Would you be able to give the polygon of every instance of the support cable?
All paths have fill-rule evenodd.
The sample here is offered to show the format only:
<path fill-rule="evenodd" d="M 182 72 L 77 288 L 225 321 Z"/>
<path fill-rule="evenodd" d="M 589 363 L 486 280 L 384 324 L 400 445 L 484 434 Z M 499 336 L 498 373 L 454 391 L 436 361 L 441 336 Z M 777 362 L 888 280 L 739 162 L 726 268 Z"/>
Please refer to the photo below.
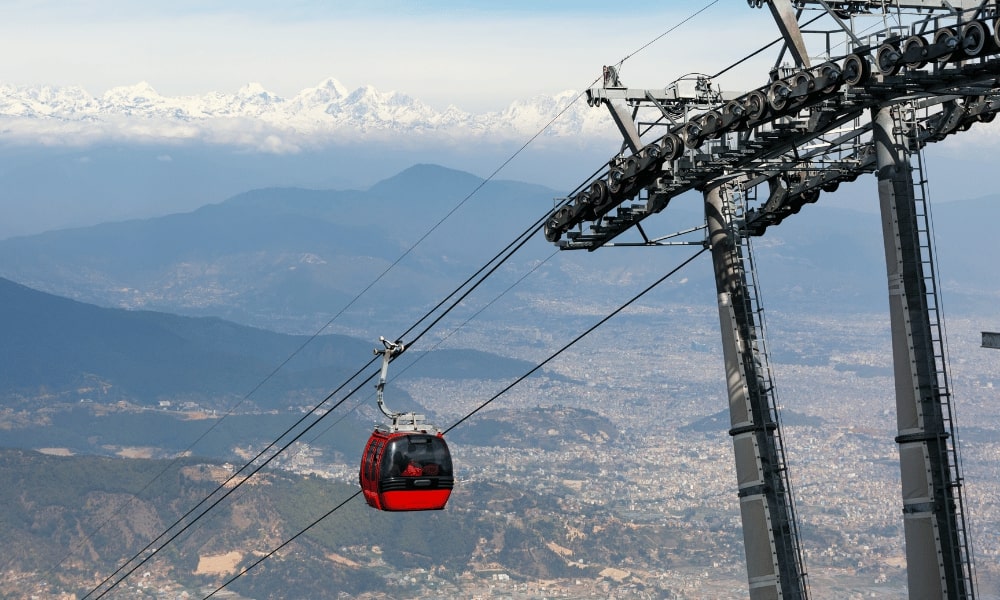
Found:
<path fill-rule="evenodd" d="M 457 294 L 478 276 L 478 280 L 470 286 L 414 338 L 411 344 L 422 337 L 456 307 L 530 240 L 540 229 L 547 215 L 539 219 L 493 258 L 406 331 L 401 338 L 413 331 L 422 322 L 428 319 L 434 312 Z M 376 376 L 374 371 L 361 383 L 275 452 L 189 522 L 163 542 L 158 550 L 171 542 L 201 519 L 204 515 L 241 486 L 352 396 L 365 384 Z M 243 467 L 226 482 L 231 482 L 311 415 L 315 415 L 321 407 L 375 361 L 375 357 L 316 405 Z M 195 511 L 197 507 L 189 512 L 119 567 L 114 573 L 99 584 L 80 600 L 85 600 L 119 573 L 164 537 L 185 518 Z M 130 569 L 96 598 L 100 599 L 154 556 L 154 551 Z M 225 483 L 220 485 L 197 506 L 202 505 L 224 487 Z"/>
<path fill-rule="evenodd" d="M 157 552 L 196 523 L 211 510 L 303 436 L 352 396 L 364 385 L 375 377 L 375 371 L 371 374 L 304 429 L 283 445 L 263 462 L 255 467 L 243 478 L 172 535 L 166 537 L 169 532 L 235 479 L 281 440 L 322 407 L 375 361 L 375 356 L 353 375 L 323 399 L 233 475 L 157 537 L 121 565 L 113 574 L 106 578 L 80 600 L 85 600 L 121 572 L 125 573 L 95 598 L 99 600 L 157 554 L 153 551 L 125 572 L 125 568 L 162 540 Z M 546 217 L 542 217 L 490 261 L 471 276 L 442 301 L 407 330 L 400 338 L 404 337 L 429 317 L 449 299 L 453 297 L 478 276 L 480 277 L 414 338 L 411 344 L 423 336 L 527 243 L 540 228 Z M 492 268 L 486 269 L 495 262 Z"/>
<path fill-rule="evenodd" d="M 540 129 L 507 158 L 418 239 L 357 294 L 321 327 L 310 336 L 237 402 L 228 408 L 225 413 L 192 442 L 142 487 L 137 494 L 141 494 L 170 469 L 213 431 L 240 406 L 248 400 L 342 315 L 424 241 L 447 220 L 492 180 L 584 96 L 586 92 L 581 92 Z M 84 537 L 84 541 L 89 540 L 95 535 L 124 509 L 125 505 Z M 447 297 L 416 322 L 414 327 L 427 318 L 429 314 L 441 307 L 454 292 Z M 49 573 L 62 564 L 71 556 L 73 548 L 50 569 Z M 471 280 L 475 274 L 455 290 L 460 289 Z M 315 409 L 303 415 L 303 419 L 312 414 Z M 595 86 L 599 79 L 595 79 L 588 87 Z M 181 519 L 185 518 L 191 513 L 186 513 Z M 293 427 L 302 422 L 301 418 Z M 287 435 L 287 431 L 281 435 Z"/>
<path fill-rule="evenodd" d="M 555 358 L 618 314 L 673 275 L 702 254 L 707 251 L 707 246 L 703 248 L 677 266 L 665 275 L 661 277 L 579 335 L 496 394 L 448 428 L 443 433 L 448 433 L 481 410 L 525 379 L 536 372 Z"/>
<path fill-rule="evenodd" d="M 674 25 L 659 35 L 632 52 L 628 54 L 615 65 L 619 67 L 627 60 L 633 56 L 643 51 L 661 39 L 687 23 L 714 5 L 720 0 L 713 0 L 675 25 Z"/>
<path fill-rule="evenodd" d="M 715 79 L 752 58 L 771 48 L 775 45 L 784 41 L 786 39 L 782 37 L 776 39 L 755 51 L 736 61 L 717 73 L 709 77 L 709 79 Z M 802 28 L 810 25 L 824 16 L 826 16 L 821 14 L 800 25 Z"/>
<path fill-rule="evenodd" d="M 280 364 L 263 380 L 244 396 L 242 400 L 232 407 L 214 424 L 194 442 L 190 445 L 189 449 L 206 437 L 216 426 L 276 374 L 335 320 L 341 315 L 435 230 L 490 181 L 543 133 L 572 106 L 584 96 L 586 92 L 581 92 L 499 166 L 471 192 L 454 207 L 437 223 L 388 267 L 374 280 L 360 292 L 343 308 Z M 421 332 L 414 340 L 415 341 L 424 335 L 497 269 L 528 241 L 530 237 L 540 229 L 542 223 L 549 217 L 547 213 L 513 242 L 459 286 L 448 296 L 427 313 L 405 332 L 404 336 L 410 332 L 442 306 L 474 278 L 483 271 L 502 254 L 516 244 L 516 248 L 505 257 Z M 289 442 L 280 448 L 263 463 L 252 471 L 223 496 L 214 502 L 177 533 L 170 537 L 166 543 L 173 540 L 205 515 L 211 509 L 260 470 L 345 401 L 360 388 L 356 387 Z M 230 483 L 240 473 L 247 468 L 265 452 L 274 446 L 307 418 L 315 413 L 340 390 L 356 377 L 375 360 L 371 358 L 369 362 L 309 411 L 292 426 L 267 446 L 267 448 L 247 463 L 226 482 Z M 119 567 L 115 572 L 92 589 L 82 600 L 89 597 L 143 553 L 151 548 L 156 541 L 162 539 L 169 531 L 206 502 L 226 484 L 222 484 L 155 539 Z M 624 57 L 617 64 L 618 66 L 691 20 L 718 2 L 713 0 L 706 5 L 652 40 Z M 155 554 L 155 550 L 104 591 L 96 598 L 101 598 L 118 585 Z M 175 459 L 171 463 L 152 479 L 143 489 L 147 488 L 180 459 Z M 598 76 L 587 88 L 593 87 L 601 80 Z M 90 534 L 94 534 L 110 521 L 110 518 Z M 362 384 L 375 377 L 373 372 Z M 62 564 L 70 555 L 66 555 L 58 564 Z M 522 238 L 521 242 L 517 244 L 517 240 Z M 568 203 L 568 198 L 562 204 Z"/>
<path fill-rule="evenodd" d="M 463 328 L 514 288 L 554 257 L 560 251 L 555 251 L 542 260 L 504 290 L 470 316 L 439 340 L 422 355 L 398 371 L 389 381 L 394 381 L 415 365 L 432 351 L 439 347 L 453 335 Z M 364 400 L 360 401 L 350 408 L 337 420 L 315 436 L 309 442 L 315 442 L 318 438 L 327 433 L 351 413 L 358 409 L 366 399 L 370 401 L 371 394 Z"/>
<path fill-rule="evenodd" d="M 445 435 L 462 424 L 481 410 L 506 393 L 611 319 L 640 299 L 707 251 L 708 247 L 703 247 L 670 271 L 639 292 L 617 308 L 533 367 L 443 431 Z M 202 599 L 208 600 L 250 571 L 297 539 L 355 498 L 362 494 L 360 489 L 283 542 L 240 571 L 213 591 Z"/>
<path fill-rule="evenodd" d="M 316 423 L 344 401 L 346 397 L 334 405 L 328 412 L 321 416 L 311 425 L 241 479 L 233 483 L 241 474 L 310 416 L 374 362 L 377 357 L 373 357 L 340 386 L 327 396 L 227 479 L 156 537 L 126 561 L 79 600 L 86 600 L 143 554 L 162 541 L 160 545 L 96 597 L 101 598 L 116 587 L 136 570 L 147 562 L 160 550 L 193 525 L 212 509 L 268 464 L 292 443 L 296 441 Z M 168 533 L 179 525 L 219 492 L 231 485 L 229 489 L 173 535 L 163 540 Z M 375 375 L 371 375 L 365 381 L 369 381 Z"/>

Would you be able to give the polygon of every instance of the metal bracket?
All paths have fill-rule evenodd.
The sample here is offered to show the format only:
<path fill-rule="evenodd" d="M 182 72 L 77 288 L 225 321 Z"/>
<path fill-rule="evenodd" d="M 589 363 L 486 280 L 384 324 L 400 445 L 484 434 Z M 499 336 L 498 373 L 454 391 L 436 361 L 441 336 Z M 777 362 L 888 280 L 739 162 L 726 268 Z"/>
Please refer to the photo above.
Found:
<path fill-rule="evenodd" d="M 802 68 L 810 68 L 811 66 L 809 58 L 795 12 L 791 0 L 768 0 L 768 6 L 786 43 L 788 49 L 796 61 L 796 65 Z"/>

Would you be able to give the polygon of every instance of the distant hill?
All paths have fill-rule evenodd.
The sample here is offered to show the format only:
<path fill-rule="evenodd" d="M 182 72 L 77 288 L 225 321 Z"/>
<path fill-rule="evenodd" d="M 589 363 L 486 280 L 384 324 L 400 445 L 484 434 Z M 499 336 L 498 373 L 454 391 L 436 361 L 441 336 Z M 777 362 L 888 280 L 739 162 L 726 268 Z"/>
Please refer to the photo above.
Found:
<path fill-rule="evenodd" d="M 51 393 L 82 388 L 97 388 L 109 399 L 128 399 L 141 403 L 154 403 L 158 399 L 230 397 L 244 394 L 305 342 L 306 338 L 273 333 L 212 318 L 180 317 L 163 313 L 102 308 L 36 291 L 0 278 L 0 302 L 5 307 L 0 316 L 4 335 L 0 342 L 1 394 L 29 394 L 43 389 Z M 274 394 L 326 386 L 365 361 L 371 350 L 366 343 L 343 336 L 322 336 L 316 339 L 279 373 L 274 376 L 260 399 Z"/>
<path fill-rule="evenodd" d="M 619 428 L 608 418 L 590 410 L 569 408 L 560 406 L 552 406 L 521 410 L 496 410 L 483 413 L 470 420 L 465 427 L 456 430 L 450 439 L 471 445 L 514 447 L 524 444 L 524 440 L 530 440 L 531 447 L 552 451 L 558 451 L 567 438 L 581 445 L 617 443 L 621 434 Z"/>
<path fill-rule="evenodd" d="M 158 218 L 119 222 L 0 241 L 0 275 L 40 290 L 106 306 L 150 309 L 190 315 L 211 315 L 272 329 L 280 324 L 284 330 L 311 331 L 347 305 L 395 262 L 391 273 L 370 290 L 355 309 L 385 319 L 421 314 L 550 208 L 555 192 L 539 186 L 507 181 L 484 181 L 469 174 L 431 165 L 417 165 L 367 190 L 322 191 L 291 188 L 260 189 L 193 211 Z M 454 209 L 455 217 L 441 222 Z"/>
<path fill-rule="evenodd" d="M 155 404 L 159 400 L 196 400 L 204 406 L 219 407 L 247 394 L 259 381 L 269 380 L 251 399 L 255 405 L 272 408 L 314 403 L 290 398 L 321 396 L 318 391 L 332 389 L 370 360 L 375 343 L 340 335 L 321 335 L 309 342 L 307 336 L 292 336 L 239 325 L 216 318 L 193 318 L 148 311 L 132 311 L 99 307 L 40 292 L 0 278 L 0 331 L 0 400 L 10 402 L 43 396 L 104 401 L 125 399 L 137 404 Z M 432 351 L 425 361 L 418 361 L 408 375 L 412 377 L 432 376 L 445 379 L 511 377 L 525 373 L 533 364 L 484 352 L 463 353 L 459 361 L 445 353 L 440 361 Z"/>
<path fill-rule="evenodd" d="M 175 462 L 75 457 L 53 457 L 25 451 L 0 450 L 0 476 L 7 483 L 0 492 L 0 535 L 14 545 L 0 557 L 0 567 L 5 573 L 39 571 L 52 586 L 81 597 L 95 584 L 93 573 L 109 574 L 214 490 L 232 472 L 217 463 L 186 458 Z M 248 577 L 233 589 L 253 592 L 251 597 L 275 597 L 273 591 L 284 585 L 284 597 L 323 597 L 322 587 L 357 593 L 381 587 L 385 582 L 376 570 L 358 564 L 330 569 L 327 554 L 358 545 L 370 546 L 390 536 L 405 548 L 405 554 L 388 545 L 383 568 L 402 569 L 413 563 L 427 566 L 445 564 L 458 569 L 465 565 L 478 538 L 470 531 L 490 528 L 489 523 L 477 523 L 475 515 L 452 512 L 426 516 L 419 520 L 372 511 L 358 498 L 329 521 L 298 540 L 291 562 L 278 557 L 265 568 L 271 573 L 259 578 Z M 253 551 L 276 546 L 355 491 L 354 486 L 270 471 L 228 498 L 133 577 L 123 589 L 142 580 L 142 571 L 155 571 L 157 576 L 194 588 L 221 583 L 224 572 L 197 573 L 204 558 L 232 553 L 243 567 L 257 559 Z M 11 590 L 0 588 L 3 597 L 20 597 Z"/>
<path fill-rule="evenodd" d="M 148 309 L 195 316 L 215 316 L 272 330 L 309 333 L 346 308 L 340 321 L 355 329 L 409 325 L 546 212 L 560 192 L 531 184 L 482 178 L 436 165 L 418 164 L 365 190 L 257 189 L 190 212 L 0 240 L 0 275 L 40 290 L 104 306 Z M 794 311 L 875 312 L 885 311 L 884 260 L 875 194 L 864 180 L 827 195 L 754 241 L 766 307 Z M 989 312 L 1000 298 L 1000 268 L 983 246 L 990 237 L 990 224 L 1000 220 L 1000 199 L 993 198 L 934 204 L 943 288 L 954 310 Z M 687 255 L 680 249 L 617 248 L 599 251 L 561 253 L 518 286 L 518 291 L 538 297 L 621 300 L 620 281 L 652 280 Z M 700 195 L 693 193 L 674 199 L 664 212 L 643 222 L 650 237 L 702 224 L 703 215 Z M 669 281 L 658 294 L 668 302 L 703 303 L 715 297 L 707 258 L 684 270 L 685 286 Z M 538 234 L 512 262 L 510 276 L 527 271 L 554 250 Z M 871 195 L 869 212 L 837 208 Z M 619 241 L 639 239 L 630 232 Z"/>

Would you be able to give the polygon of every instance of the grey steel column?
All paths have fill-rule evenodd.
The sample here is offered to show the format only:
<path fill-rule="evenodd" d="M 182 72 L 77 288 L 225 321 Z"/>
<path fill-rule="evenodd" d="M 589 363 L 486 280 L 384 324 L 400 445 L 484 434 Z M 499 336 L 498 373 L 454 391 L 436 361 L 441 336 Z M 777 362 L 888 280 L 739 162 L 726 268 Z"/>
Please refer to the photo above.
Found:
<path fill-rule="evenodd" d="M 767 376 L 758 343 L 760 332 L 754 321 L 742 256 L 742 246 L 730 222 L 733 209 L 721 183 L 704 190 L 705 208 L 716 280 L 731 422 L 730 434 L 733 439 L 750 595 L 751 600 L 796 599 L 806 598 L 807 594 L 783 459 Z"/>
<path fill-rule="evenodd" d="M 972 598 L 963 570 L 962 545 L 959 541 L 953 478 L 948 457 L 948 429 L 945 424 L 940 391 L 931 322 L 927 304 L 926 274 L 923 266 L 911 164 L 905 151 L 896 141 L 892 108 L 873 109 L 873 133 L 876 151 L 878 186 L 886 260 L 895 385 L 899 450 L 909 599 Z"/>

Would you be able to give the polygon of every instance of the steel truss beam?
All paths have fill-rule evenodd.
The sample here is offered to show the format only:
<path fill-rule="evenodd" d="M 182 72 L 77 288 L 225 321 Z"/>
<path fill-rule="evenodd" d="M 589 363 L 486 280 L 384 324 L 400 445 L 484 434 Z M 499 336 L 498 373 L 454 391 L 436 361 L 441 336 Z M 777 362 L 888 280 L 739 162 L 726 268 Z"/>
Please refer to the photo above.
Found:
<path fill-rule="evenodd" d="M 875 47 L 854 48 L 852 53 L 809 70 L 787 69 L 779 71 L 780 77 L 757 89 L 739 96 L 714 90 L 711 82 L 700 79 L 689 90 L 675 85 L 665 90 L 642 92 L 622 86 L 615 76 L 614 86 L 590 90 L 590 102 L 609 106 L 618 123 L 627 115 L 620 103 L 630 105 L 633 114 L 644 108 L 654 111 L 654 121 L 620 124 L 631 153 L 612 156 L 607 169 L 588 182 L 545 222 L 545 236 L 565 249 L 597 249 L 647 217 L 663 210 L 672 198 L 692 189 L 700 189 L 725 173 L 805 172 L 810 170 L 801 157 L 808 153 L 817 173 L 825 163 L 840 162 L 840 180 L 819 181 L 801 192 L 829 189 L 871 170 L 871 142 L 857 139 L 832 144 L 829 139 L 863 126 L 859 120 L 873 108 L 905 102 L 921 102 L 927 112 L 921 144 L 931 143 L 983 121 L 993 120 L 1000 106 L 1000 38 L 996 22 L 970 21 L 957 28 L 927 16 L 913 31 L 924 31 L 901 40 L 898 36 Z M 817 155 L 810 144 L 826 144 L 830 151 Z M 936 24 L 936 29 L 923 30 L 928 24 Z"/>

